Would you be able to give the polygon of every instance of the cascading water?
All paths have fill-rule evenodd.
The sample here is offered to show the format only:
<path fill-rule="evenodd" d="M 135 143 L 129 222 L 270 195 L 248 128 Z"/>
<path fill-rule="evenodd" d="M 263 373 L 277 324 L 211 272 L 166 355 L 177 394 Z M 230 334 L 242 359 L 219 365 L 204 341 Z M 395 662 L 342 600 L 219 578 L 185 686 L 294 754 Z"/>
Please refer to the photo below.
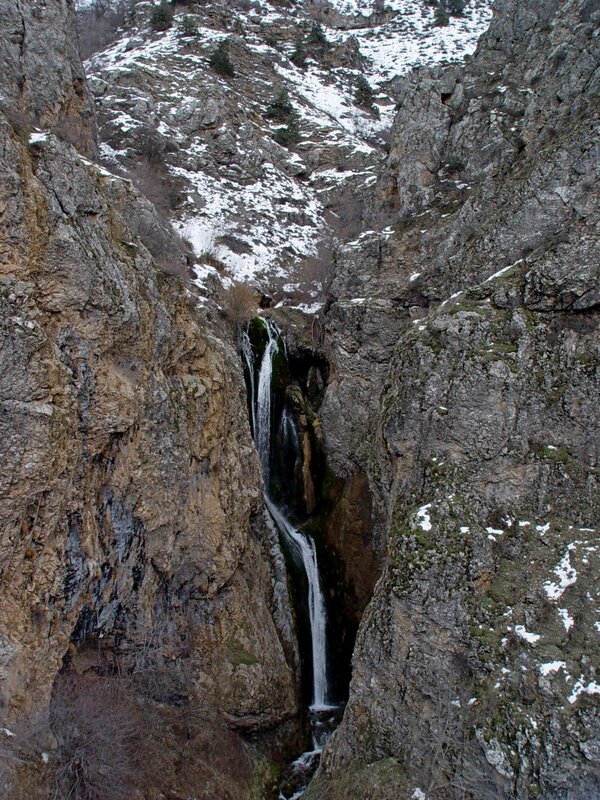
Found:
<path fill-rule="evenodd" d="M 309 709 L 312 737 L 312 749 L 301 755 L 290 767 L 289 789 L 280 793 L 281 800 L 295 800 L 301 796 L 312 773 L 316 767 L 321 750 L 338 719 L 340 707 L 329 703 L 328 692 L 326 622 L 326 612 L 315 543 L 311 537 L 295 527 L 271 496 L 272 482 L 271 470 L 274 423 L 273 416 L 273 372 L 274 360 L 283 346 L 276 326 L 268 318 L 262 318 L 267 338 L 260 362 L 257 362 L 254 349 L 248 333 L 242 334 L 242 353 L 247 365 L 253 433 L 262 468 L 265 491 L 265 506 L 294 560 L 302 569 L 306 577 L 308 589 L 307 603 L 310 628 L 312 671 L 312 695 Z M 283 413 L 282 425 L 293 430 L 293 423 Z"/>
<path fill-rule="evenodd" d="M 313 680 L 312 707 L 316 709 L 327 707 L 327 689 L 326 620 L 325 607 L 319 573 L 315 543 L 310 537 L 297 530 L 269 496 L 272 429 L 272 393 L 273 359 L 279 350 L 278 333 L 273 323 L 264 319 L 268 339 L 258 371 L 258 383 L 255 379 L 254 353 L 248 335 L 244 334 L 242 341 L 242 351 L 247 364 L 250 380 L 253 433 L 262 468 L 265 491 L 265 504 L 274 522 L 295 558 L 303 567 L 308 583 L 308 607 L 311 633 Z"/>
<path fill-rule="evenodd" d="M 311 707 L 316 710 L 327 707 L 327 670 L 325 629 L 326 625 L 325 609 L 318 568 L 316 548 L 313 540 L 299 532 L 285 517 L 266 495 L 265 502 L 270 514 L 278 528 L 286 539 L 290 548 L 296 557 L 300 559 L 306 574 L 308 583 L 308 604 L 311 634 L 313 677 L 313 693 Z"/>

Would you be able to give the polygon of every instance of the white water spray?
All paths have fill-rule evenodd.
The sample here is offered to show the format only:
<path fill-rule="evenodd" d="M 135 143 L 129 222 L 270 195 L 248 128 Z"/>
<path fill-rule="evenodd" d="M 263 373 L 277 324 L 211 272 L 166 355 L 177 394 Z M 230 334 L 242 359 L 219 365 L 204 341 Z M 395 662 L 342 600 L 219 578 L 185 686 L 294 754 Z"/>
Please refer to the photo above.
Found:
<path fill-rule="evenodd" d="M 319 578 L 317 555 L 314 541 L 297 530 L 285 517 L 266 495 L 265 502 L 275 523 L 295 554 L 299 557 L 306 573 L 308 582 L 308 603 L 311 633 L 313 678 L 313 697 L 311 707 L 316 709 L 327 707 L 326 637 L 325 633 L 326 617 L 322 591 Z"/>

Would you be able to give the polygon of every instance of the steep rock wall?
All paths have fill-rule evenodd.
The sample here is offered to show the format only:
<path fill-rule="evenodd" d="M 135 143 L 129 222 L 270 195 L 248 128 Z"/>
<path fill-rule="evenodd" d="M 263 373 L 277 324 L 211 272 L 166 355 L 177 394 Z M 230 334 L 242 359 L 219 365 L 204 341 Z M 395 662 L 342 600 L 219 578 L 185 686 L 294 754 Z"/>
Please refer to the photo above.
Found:
<path fill-rule="evenodd" d="M 0 101 L 5 112 L 20 129 L 26 128 L 35 122 L 46 128 L 59 130 L 61 137 L 76 145 L 81 152 L 91 156 L 95 150 L 95 117 L 78 51 L 72 4 L 67 0 L 6 0 L 0 9 L 0 30 L 4 31 L 0 44 Z"/>
<path fill-rule="evenodd" d="M 385 569 L 359 631 L 348 707 L 308 797 L 388 797 L 583 798 L 597 795 L 598 685 L 597 590 L 594 577 L 598 555 L 598 417 L 594 401 L 599 389 L 597 160 L 599 78 L 596 6 L 583 2 L 498 4 L 493 24 L 467 67 L 414 73 L 406 83 L 382 194 L 397 210 L 399 221 L 378 234 L 366 235 L 340 249 L 332 291 L 335 299 L 324 321 L 330 348 L 331 379 L 321 412 L 325 441 L 341 471 L 360 470 L 367 474 L 381 522 L 373 534 L 386 554 Z"/>
<path fill-rule="evenodd" d="M 2 63 L 11 71 L 9 84 L 26 87 L 14 103 L 29 114 L 25 127 L 9 107 L 0 118 L 1 245 L 0 250 L 2 456 L 0 466 L 3 502 L 0 512 L 0 711 L 3 724 L 22 732 L 30 719 L 47 709 L 56 675 L 62 668 L 83 672 L 118 668 L 128 674 L 143 660 L 154 677 L 148 696 L 169 724 L 177 724 L 182 703 L 202 720 L 205 737 L 215 713 L 233 729 L 256 732 L 274 729 L 296 715 L 296 655 L 284 570 L 273 533 L 264 523 L 258 462 L 251 440 L 238 355 L 181 284 L 187 258 L 181 244 L 129 182 L 96 166 L 51 132 L 30 132 L 30 124 L 51 129 L 58 118 L 66 121 L 82 150 L 91 151 L 93 125 L 72 38 L 70 5 L 52 3 L 22 11 L 17 3 L 3 8 L 24 26 L 18 42 L 6 43 Z M 165 742 L 154 756 L 155 790 L 179 784 L 178 771 L 212 758 L 234 796 L 247 796 L 246 776 L 238 784 L 215 744 L 181 764 L 177 750 L 182 733 L 164 731 L 152 734 Z M 48 765 L 37 752 L 29 770 L 44 772 L 27 783 L 28 761 L 2 788 L 10 796 L 45 796 Z M 44 63 L 51 76 L 39 98 L 43 54 L 57 63 Z M 227 744 L 229 734 L 217 727 L 218 742 Z M 201 797 L 190 775 L 182 783 Z M 39 14 L 49 48 L 43 49 Z"/>

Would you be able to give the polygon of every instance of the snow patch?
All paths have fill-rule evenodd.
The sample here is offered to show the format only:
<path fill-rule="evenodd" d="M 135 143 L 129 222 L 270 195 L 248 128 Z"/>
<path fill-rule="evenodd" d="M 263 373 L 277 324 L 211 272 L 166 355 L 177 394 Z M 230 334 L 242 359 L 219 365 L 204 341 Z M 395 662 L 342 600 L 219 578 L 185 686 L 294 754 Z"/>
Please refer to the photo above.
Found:
<path fill-rule="evenodd" d="M 570 545 L 565 554 L 553 571 L 558 578 L 558 582 L 546 581 L 544 584 L 544 589 L 548 598 L 554 600 L 560 598 L 566 589 L 577 581 L 577 573 L 570 561 Z"/>
<path fill-rule="evenodd" d="M 39 144 L 47 141 L 48 137 L 48 133 L 44 132 L 32 132 L 29 137 L 29 144 Z"/>
<path fill-rule="evenodd" d="M 574 619 L 570 615 L 566 608 L 559 608 L 558 613 L 560 617 L 567 632 L 574 626 Z"/>
<path fill-rule="evenodd" d="M 417 524 L 425 531 L 429 532 L 432 528 L 429 511 L 431 503 L 425 505 L 418 509 L 416 513 L 417 520 Z"/>
<path fill-rule="evenodd" d="M 555 661 L 549 662 L 542 664 L 540 664 L 539 669 L 540 673 L 544 676 L 555 673 L 562 669 L 566 671 L 566 664 L 564 661 L 560 661 Z"/>
<path fill-rule="evenodd" d="M 522 625 L 516 625 L 514 628 L 514 632 L 522 639 L 533 645 L 534 645 L 541 639 L 541 635 L 529 631 Z"/>
<path fill-rule="evenodd" d="M 585 680 L 582 675 L 575 683 L 571 694 L 568 699 L 571 704 L 575 703 L 575 702 L 579 696 L 584 693 L 592 695 L 596 695 L 600 694 L 600 685 L 595 681 L 590 681 L 586 686 Z"/>

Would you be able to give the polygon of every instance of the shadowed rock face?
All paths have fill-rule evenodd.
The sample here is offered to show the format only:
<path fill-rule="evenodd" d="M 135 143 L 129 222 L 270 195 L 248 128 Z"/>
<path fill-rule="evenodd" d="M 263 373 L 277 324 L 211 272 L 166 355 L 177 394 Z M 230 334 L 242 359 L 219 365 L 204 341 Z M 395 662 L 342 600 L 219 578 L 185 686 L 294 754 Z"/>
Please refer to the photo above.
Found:
<path fill-rule="evenodd" d="M 403 98 L 382 191 L 401 217 L 395 227 L 340 248 L 332 290 L 335 300 L 325 320 L 332 374 L 320 414 L 326 451 L 340 474 L 366 473 L 373 498 L 375 544 L 386 554 L 386 567 L 359 630 L 348 706 L 308 797 L 343 798 L 351 789 L 362 798 L 409 798 L 418 787 L 429 797 L 584 798 L 598 794 L 598 760 L 591 750 L 600 737 L 596 676 L 600 663 L 596 622 L 600 506 L 597 395 L 600 387 L 598 313 L 598 132 L 598 9 L 583 1 L 568 3 L 499 3 L 493 24 L 466 68 L 415 72 L 398 88 Z"/>
<path fill-rule="evenodd" d="M 264 524 L 258 463 L 251 440 L 238 353 L 214 331 L 207 314 L 196 310 L 181 282 L 186 262 L 182 245 L 129 183 L 95 166 L 54 134 L 28 136 L 13 111 L 18 107 L 46 129 L 64 121 L 84 152 L 91 152 L 94 126 L 73 41 L 70 6 L 66 3 L 22 4 L 3 3 L 1 28 L 15 32 L 2 41 L 2 78 L 8 102 L 6 115 L 0 115 L 1 244 L 0 249 L 0 421 L 2 506 L 0 510 L 0 718 L 18 732 L 32 714 L 44 713 L 58 670 L 135 669 L 140 657 L 157 678 L 145 703 L 158 703 L 152 737 L 166 743 L 153 758 L 157 789 L 177 785 L 178 742 L 187 736 L 176 724 L 189 712 L 200 728 L 205 708 L 208 731 L 214 717 L 217 741 L 236 751 L 222 725 L 249 732 L 276 728 L 296 714 L 296 656 L 284 572 L 273 533 Z M 2 785 L 3 796 L 47 796 L 45 768 L 37 751 L 34 761 L 21 765 L 18 781 Z M 208 748 L 204 766 L 213 759 L 219 793 L 220 755 L 217 742 Z M 248 791 L 246 775 L 228 788 L 233 797 Z"/>
<path fill-rule="evenodd" d="M 29 3 L 22 0 L 6 0 L 0 9 L 0 29 L 3 33 L 0 45 L 0 101 L 5 111 L 9 112 L 12 120 L 24 127 L 36 125 L 45 129 L 58 130 L 62 138 L 76 145 L 80 152 L 91 156 L 95 151 L 95 121 L 92 102 L 87 88 L 74 33 L 72 4 L 66 0 L 33 0 Z"/>

